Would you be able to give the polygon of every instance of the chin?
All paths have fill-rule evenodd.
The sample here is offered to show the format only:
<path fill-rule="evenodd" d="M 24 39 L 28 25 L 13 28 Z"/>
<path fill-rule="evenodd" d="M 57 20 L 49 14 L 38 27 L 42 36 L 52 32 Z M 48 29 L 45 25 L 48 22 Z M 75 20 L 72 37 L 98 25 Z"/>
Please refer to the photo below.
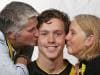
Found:
<path fill-rule="evenodd" d="M 53 55 L 51 55 L 47 57 L 52 60 L 55 59 L 56 59 L 57 56 Z"/>
<path fill-rule="evenodd" d="M 28 45 L 33 46 L 37 46 L 37 43 L 31 43 Z"/>
<path fill-rule="evenodd" d="M 73 52 L 69 50 L 68 49 L 68 53 L 73 55 Z"/>
<path fill-rule="evenodd" d="M 36 40 L 33 44 L 33 46 L 37 46 L 38 44 Z"/>
<path fill-rule="evenodd" d="M 35 44 L 32 44 L 32 46 L 37 46 L 37 43 L 33 43 Z"/>
<path fill-rule="evenodd" d="M 38 46 L 38 44 L 36 42 L 34 46 Z"/>
<path fill-rule="evenodd" d="M 55 57 L 49 57 L 50 60 L 55 60 L 57 58 Z"/>

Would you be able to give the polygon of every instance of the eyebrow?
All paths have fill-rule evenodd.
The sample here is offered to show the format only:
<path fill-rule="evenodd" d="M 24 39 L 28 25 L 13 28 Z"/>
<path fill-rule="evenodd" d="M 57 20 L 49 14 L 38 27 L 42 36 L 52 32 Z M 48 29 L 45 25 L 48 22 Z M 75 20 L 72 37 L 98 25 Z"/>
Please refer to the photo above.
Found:
<path fill-rule="evenodd" d="M 51 32 L 55 33 L 59 32 L 62 33 L 67 33 L 63 30 L 55 30 Z M 51 31 L 45 30 L 40 30 L 40 33 L 49 32 Z"/>
<path fill-rule="evenodd" d="M 38 30 L 41 32 L 46 32 L 50 30 L 48 30 Z M 61 31 L 61 32 L 65 30 L 54 30 L 54 31 L 58 32 L 56 31 Z"/>

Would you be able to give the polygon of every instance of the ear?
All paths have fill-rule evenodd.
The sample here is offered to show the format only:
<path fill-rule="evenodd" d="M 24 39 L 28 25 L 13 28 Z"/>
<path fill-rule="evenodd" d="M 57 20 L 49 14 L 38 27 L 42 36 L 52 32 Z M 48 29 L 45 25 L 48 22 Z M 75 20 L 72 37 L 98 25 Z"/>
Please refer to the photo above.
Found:
<path fill-rule="evenodd" d="M 14 33 L 10 31 L 7 33 L 8 40 L 9 39 L 14 39 Z"/>
<path fill-rule="evenodd" d="M 85 42 L 87 47 L 89 47 L 93 45 L 94 41 L 94 35 L 91 35 L 86 38 L 86 42 Z"/>

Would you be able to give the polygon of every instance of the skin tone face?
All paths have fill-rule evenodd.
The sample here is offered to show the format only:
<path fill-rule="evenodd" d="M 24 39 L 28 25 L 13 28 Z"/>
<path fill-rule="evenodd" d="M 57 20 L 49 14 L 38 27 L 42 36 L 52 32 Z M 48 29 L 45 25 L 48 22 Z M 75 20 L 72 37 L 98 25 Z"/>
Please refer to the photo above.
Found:
<path fill-rule="evenodd" d="M 37 23 L 37 19 L 36 18 L 32 19 L 33 18 L 29 19 L 29 20 L 26 27 L 24 28 L 17 34 L 16 39 L 16 43 L 21 46 L 22 45 L 28 45 L 32 46 L 36 45 L 38 34 L 37 28 L 36 27 Z"/>
<path fill-rule="evenodd" d="M 65 42 L 65 37 L 64 24 L 61 20 L 54 18 L 52 18 L 52 19 L 47 22 L 48 23 L 43 23 L 39 29 L 39 32 L 38 45 L 40 52 L 40 54 L 39 54 L 41 58 L 44 57 L 42 58 L 51 59 L 55 59 L 61 56 L 63 56 L 63 50 Z"/>
<path fill-rule="evenodd" d="M 69 33 L 66 35 L 67 46 L 68 50 L 69 53 L 76 56 L 83 50 L 81 49 L 85 49 L 84 48 L 87 44 L 88 43 L 87 40 L 86 36 L 84 32 L 80 27 L 74 19 L 71 24 L 69 29 Z"/>

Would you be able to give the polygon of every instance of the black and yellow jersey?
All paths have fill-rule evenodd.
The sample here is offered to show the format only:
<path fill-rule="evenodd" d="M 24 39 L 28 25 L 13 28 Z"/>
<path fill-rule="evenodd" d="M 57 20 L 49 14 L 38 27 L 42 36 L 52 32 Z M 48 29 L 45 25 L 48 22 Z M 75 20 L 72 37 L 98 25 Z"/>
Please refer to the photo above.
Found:
<path fill-rule="evenodd" d="M 36 61 L 32 62 L 28 65 L 29 75 L 52 75 L 50 74 L 49 74 L 44 71 L 37 65 Z M 69 75 L 71 70 L 72 66 L 66 59 L 65 61 L 67 62 L 67 66 L 58 74 L 52 74 L 55 75 Z"/>

